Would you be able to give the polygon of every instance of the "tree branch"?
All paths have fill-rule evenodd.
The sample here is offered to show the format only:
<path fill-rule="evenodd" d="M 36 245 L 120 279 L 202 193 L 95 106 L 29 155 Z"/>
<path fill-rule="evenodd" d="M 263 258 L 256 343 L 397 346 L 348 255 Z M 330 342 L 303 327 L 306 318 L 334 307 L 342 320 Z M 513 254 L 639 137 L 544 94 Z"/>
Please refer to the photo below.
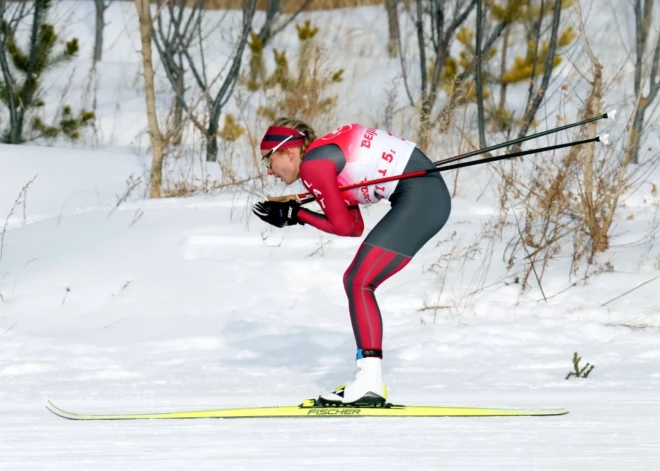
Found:
<path fill-rule="evenodd" d="M 533 103 L 534 89 L 536 82 L 536 67 L 538 59 L 538 49 L 542 34 L 542 27 L 544 12 L 544 0 L 541 0 L 539 18 L 535 25 L 535 42 L 532 60 L 532 65 L 529 84 L 528 99 L 526 112 L 533 108 L 532 103 Z"/>
<path fill-rule="evenodd" d="M 288 19 L 288 20 L 278 27 L 273 29 L 272 34 L 273 36 L 279 33 L 295 20 L 300 13 L 305 10 L 305 9 L 311 2 L 311 0 L 304 0 L 304 1 L 295 13 L 292 14 Z"/>
<path fill-rule="evenodd" d="M 495 29 L 491 35 L 480 50 L 482 55 L 492 47 L 495 42 L 501 35 L 504 31 L 509 23 L 510 22 L 502 21 Z M 461 82 L 465 81 L 472 73 L 472 66 L 464 71 L 459 75 L 458 81 Z"/>
<path fill-rule="evenodd" d="M 558 32 L 561 15 L 561 10 L 562 2 L 556 0 L 553 14 L 551 34 L 548 55 L 546 59 L 545 69 L 540 87 L 531 103 L 531 105 L 526 114 L 523 125 L 519 134 L 519 138 L 525 136 L 544 97 L 553 71 L 553 61 L 555 56 Z"/>
<path fill-rule="evenodd" d="M 467 18 L 471 11 L 476 5 L 477 0 L 471 0 L 470 4 L 466 8 L 463 12 L 457 15 L 452 23 L 446 31 L 444 40 L 445 44 L 449 41 L 453 33 Z"/>

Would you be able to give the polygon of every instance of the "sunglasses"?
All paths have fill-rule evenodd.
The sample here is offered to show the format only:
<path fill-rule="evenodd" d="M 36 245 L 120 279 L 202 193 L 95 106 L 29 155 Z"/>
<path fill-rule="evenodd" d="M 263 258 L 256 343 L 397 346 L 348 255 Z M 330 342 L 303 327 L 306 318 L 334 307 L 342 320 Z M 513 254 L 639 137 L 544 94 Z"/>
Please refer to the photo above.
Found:
<path fill-rule="evenodd" d="M 262 156 L 262 161 L 267 169 L 271 169 L 272 165 L 272 156 L 283 144 L 291 139 L 303 139 L 304 135 L 302 136 L 289 136 L 280 142 L 273 148 L 266 153 L 266 154 Z"/>
<path fill-rule="evenodd" d="M 269 169 L 270 169 L 272 165 L 272 156 L 282 145 L 293 137 L 294 136 L 289 136 L 279 143 L 273 148 L 267 152 L 263 157 L 262 155 L 262 161 L 268 170 Z"/>

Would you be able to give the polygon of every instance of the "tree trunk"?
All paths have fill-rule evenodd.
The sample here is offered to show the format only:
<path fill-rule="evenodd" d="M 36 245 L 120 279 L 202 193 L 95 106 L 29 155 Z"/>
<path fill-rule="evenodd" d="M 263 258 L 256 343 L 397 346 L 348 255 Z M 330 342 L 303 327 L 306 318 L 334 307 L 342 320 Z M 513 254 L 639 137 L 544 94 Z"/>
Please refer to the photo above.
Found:
<path fill-rule="evenodd" d="M 430 132 L 431 122 L 430 112 L 432 107 L 427 89 L 428 78 L 428 74 L 426 62 L 426 47 L 424 35 L 423 3 L 422 0 L 417 0 L 416 5 L 416 17 L 415 21 L 419 54 L 421 81 L 421 96 L 420 119 L 420 126 L 417 140 L 418 142 L 418 147 L 424 151 L 427 147 L 430 139 Z"/>
<path fill-rule="evenodd" d="M 482 50 L 481 52 L 483 17 L 483 9 L 482 0 L 477 0 L 476 31 L 476 50 L 477 58 L 475 79 L 476 90 L 478 122 L 479 142 L 481 148 L 487 147 L 485 136 L 485 125 L 483 99 L 482 76 Z"/>
<path fill-rule="evenodd" d="M 207 161 L 211 161 L 213 162 L 217 161 L 218 143 L 217 139 L 217 135 L 219 123 L 220 113 L 213 113 L 210 117 L 207 132 Z"/>
<path fill-rule="evenodd" d="M 508 46 L 511 28 L 509 23 L 506 27 L 503 38 L 502 47 L 500 78 L 501 83 L 498 110 L 496 117 L 493 123 L 493 131 L 505 129 L 504 122 L 504 116 L 506 104 L 506 99 L 507 85 L 504 81 L 503 77 L 506 72 L 507 58 Z"/>
<path fill-rule="evenodd" d="M 236 51 L 229 70 L 225 79 L 211 105 L 209 111 L 209 124 L 206 132 L 207 144 L 207 161 L 214 162 L 217 160 L 217 153 L 218 149 L 217 136 L 220 115 L 224 106 L 229 99 L 237 82 L 239 77 L 242 57 L 251 29 L 252 20 L 254 16 L 256 5 L 256 0 L 243 0 L 243 21 L 241 34 L 238 40 Z"/>
<path fill-rule="evenodd" d="M 161 196 L 163 162 L 164 160 L 166 142 L 160 130 L 157 118 L 156 107 L 156 103 L 151 41 L 152 35 L 152 21 L 149 0 L 135 0 L 139 20 L 143 62 L 145 86 L 146 108 L 148 119 L 148 124 L 153 156 L 152 160 L 150 184 L 150 198 L 157 198 Z"/>
<path fill-rule="evenodd" d="M 103 41 L 103 30 L 105 25 L 104 20 L 105 4 L 105 0 L 94 0 L 95 2 L 96 13 L 95 18 L 95 41 L 93 55 L 93 61 L 94 65 L 102 59 Z"/>
<path fill-rule="evenodd" d="M 650 91 L 647 97 L 643 97 L 643 70 L 644 54 L 646 50 L 652 13 L 653 3 L 651 0 L 645 0 L 644 7 L 642 8 L 641 0 L 635 0 L 634 10 L 635 14 L 636 32 L 636 58 L 634 78 L 634 89 L 637 102 L 628 144 L 626 162 L 637 164 L 639 163 L 639 152 L 641 140 L 641 136 L 643 132 L 646 110 L 655 97 L 659 85 L 655 78 L 658 68 L 658 57 L 660 53 L 660 33 L 658 33 L 658 41 L 654 50 L 650 76 L 649 75 L 650 87 Z"/>
<path fill-rule="evenodd" d="M 173 141 L 173 145 L 178 146 L 182 144 L 183 128 L 183 118 L 184 86 L 184 71 L 182 65 L 177 71 L 176 86 L 175 93 L 173 130 L 174 134 Z M 180 56 L 179 64 L 182 64 L 182 59 Z"/>
<path fill-rule="evenodd" d="M 388 28 L 389 34 L 387 47 L 388 55 L 393 58 L 398 57 L 398 41 L 399 33 L 398 10 L 397 8 L 398 0 L 385 0 L 385 4 L 388 20 Z"/>
<path fill-rule="evenodd" d="M 466 0 L 451 2 L 456 7 L 450 22 L 446 20 L 445 10 L 448 2 L 441 0 L 434 0 L 430 2 L 417 0 L 416 4 L 415 21 L 417 40 L 420 57 L 419 61 L 421 78 L 420 111 L 420 119 L 417 140 L 421 149 L 426 149 L 430 143 L 432 128 L 434 124 L 433 109 L 440 90 L 441 77 L 451 44 L 451 39 L 464 22 L 478 0 Z M 427 60 L 425 52 L 427 35 L 424 30 L 425 16 L 430 16 L 430 35 L 434 53 L 433 64 L 433 75 L 429 79 L 427 68 Z M 445 108 L 445 118 L 449 119 L 452 107 L 452 93 L 447 100 L 448 104 Z"/>
<path fill-rule="evenodd" d="M 640 138 L 643 130 L 645 109 L 643 96 L 638 101 L 633 120 L 632 129 L 631 127 L 628 145 L 628 154 L 625 162 L 637 164 L 639 163 L 639 158 Z"/>
<path fill-rule="evenodd" d="M 280 0 L 268 0 L 266 8 L 266 17 L 265 22 L 258 35 L 265 47 L 272 37 L 273 33 L 273 23 L 275 18 L 279 12 L 280 6 Z"/>

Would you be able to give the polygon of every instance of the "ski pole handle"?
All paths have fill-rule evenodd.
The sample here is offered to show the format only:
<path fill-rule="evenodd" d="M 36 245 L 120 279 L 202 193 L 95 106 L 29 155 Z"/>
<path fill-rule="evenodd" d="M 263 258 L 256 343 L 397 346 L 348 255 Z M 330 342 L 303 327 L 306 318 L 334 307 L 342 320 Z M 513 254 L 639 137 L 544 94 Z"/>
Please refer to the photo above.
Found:
<path fill-rule="evenodd" d="M 268 196 L 266 197 L 268 201 L 278 202 L 282 202 L 284 203 L 290 201 L 294 201 L 300 203 L 299 195 L 295 194 L 289 194 L 291 195 L 277 196 Z M 302 193 L 303 196 L 307 194 L 308 193 Z"/>

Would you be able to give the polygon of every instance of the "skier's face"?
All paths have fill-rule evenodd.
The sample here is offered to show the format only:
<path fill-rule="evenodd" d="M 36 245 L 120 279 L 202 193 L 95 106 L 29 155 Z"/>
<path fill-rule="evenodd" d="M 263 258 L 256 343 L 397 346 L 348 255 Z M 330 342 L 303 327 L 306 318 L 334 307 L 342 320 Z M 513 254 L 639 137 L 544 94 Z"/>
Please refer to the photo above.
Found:
<path fill-rule="evenodd" d="M 262 151 L 262 155 L 264 163 L 267 167 L 267 171 L 268 175 L 272 175 L 278 178 L 286 184 L 289 185 L 299 179 L 299 168 L 301 160 L 301 147 L 276 150 L 268 156 L 268 151 Z"/>

